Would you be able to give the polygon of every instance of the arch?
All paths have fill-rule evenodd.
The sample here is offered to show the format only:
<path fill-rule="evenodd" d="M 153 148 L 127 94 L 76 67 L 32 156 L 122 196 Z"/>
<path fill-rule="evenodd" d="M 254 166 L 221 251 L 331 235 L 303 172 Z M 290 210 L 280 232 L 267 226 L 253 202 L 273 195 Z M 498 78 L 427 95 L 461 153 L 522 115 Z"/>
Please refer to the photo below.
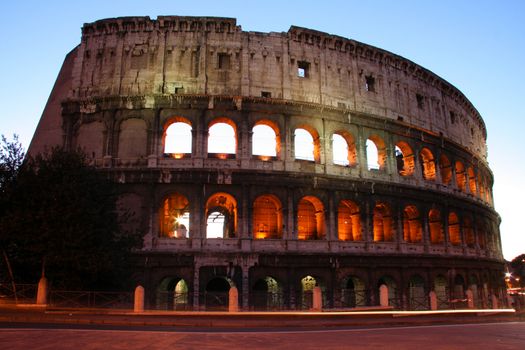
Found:
<path fill-rule="evenodd" d="M 430 181 L 435 181 L 436 177 L 436 170 L 434 156 L 432 152 L 427 148 L 425 147 L 421 149 L 420 154 L 420 159 L 423 177 L 425 180 Z"/>
<path fill-rule="evenodd" d="M 132 118 L 124 120 L 120 125 L 120 128 L 118 144 L 118 157 L 122 159 L 137 158 L 143 157 L 147 155 L 147 125 L 144 120 L 137 118 Z"/>
<path fill-rule="evenodd" d="M 374 208 L 373 213 L 373 227 L 374 241 L 392 241 L 394 236 L 393 234 L 392 225 L 393 225 L 390 206 L 386 203 L 381 202 L 377 202 Z"/>
<path fill-rule="evenodd" d="M 323 305 L 324 306 L 326 302 L 326 293 L 324 293 L 325 289 L 323 282 L 319 279 L 310 275 L 307 275 L 301 279 L 300 284 L 301 282 L 301 302 L 300 309 L 308 309 L 312 308 L 313 304 L 313 290 L 316 286 L 320 287 L 322 291 Z"/>
<path fill-rule="evenodd" d="M 431 209 L 428 215 L 429 225 L 430 239 L 432 244 L 438 244 L 443 243 L 444 239 L 441 217 L 441 212 L 437 209 Z"/>
<path fill-rule="evenodd" d="M 437 302 L 438 309 L 444 309 L 448 308 L 449 304 L 448 287 L 448 282 L 445 276 L 441 275 L 438 275 L 434 278 L 433 289 L 436 294 Z"/>
<path fill-rule="evenodd" d="M 229 194 L 222 192 L 211 195 L 206 203 L 206 210 L 205 210 L 207 222 L 206 234 L 206 238 L 233 238 L 236 236 L 237 228 L 237 203 L 234 197 Z"/>
<path fill-rule="evenodd" d="M 160 225 L 159 224 L 160 232 L 160 237 L 181 238 L 188 238 L 190 234 L 190 212 L 188 199 L 183 195 L 179 193 L 172 193 L 165 198 L 159 211 Z"/>
<path fill-rule="evenodd" d="M 414 174 L 415 168 L 415 161 L 413 151 L 407 142 L 403 141 L 399 141 L 395 146 L 395 154 L 398 174 L 402 176 L 410 176 Z"/>
<path fill-rule="evenodd" d="M 428 299 L 427 295 L 425 291 L 425 280 L 421 276 L 416 274 L 411 276 L 409 280 L 408 287 L 408 299 L 409 309 L 414 310 L 428 310 Z"/>
<path fill-rule="evenodd" d="M 257 156 L 263 160 L 268 160 L 272 157 L 279 157 L 281 145 L 280 140 L 279 129 L 274 122 L 267 120 L 258 120 L 252 129 L 252 155 Z"/>
<path fill-rule="evenodd" d="M 441 182 L 446 185 L 450 184 L 452 180 L 452 166 L 450 161 L 446 155 L 445 154 L 441 154 L 439 162 L 439 165 L 441 177 Z"/>
<path fill-rule="evenodd" d="M 280 283 L 274 278 L 270 276 L 266 276 L 266 277 L 258 279 L 252 286 L 251 297 L 252 302 L 251 303 L 256 310 L 271 310 L 282 309 L 283 305 L 283 300 L 282 287 Z"/>
<path fill-rule="evenodd" d="M 187 310 L 189 306 L 189 299 L 188 297 L 189 287 L 187 283 L 183 278 L 177 277 L 165 277 L 157 287 L 156 302 L 156 308 L 166 310 Z"/>
<path fill-rule="evenodd" d="M 205 300 L 204 304 L 207 310 L 224 310 L 228 308 L 229 300 L 229 291 L 231 287 L 236 287 L 233 281 L 227 277 L 217 276 L 208 281 L 205 288 Z"/>
<path fill-rule="evenodd" d="M 359 277 L 355 276 L 349 276 L 346 280 L 346 282 L 343 287 L 342 294 L 342 299 L 344 307 L 357 307 L 366 306 L 367 302 L 366 287 L 364 282 Z"/>
<path fill-rule="evenodd" d="M 332 149 L 333 163 L 338 165 L 349 166 L 355 166 L 357 163 L 357 157 L 354 137 L 349 132 L 345 131 L 336 131 L 332 137 Z"/>
<path fill-rule="evenodd" d="M 208 154 L 216 154 L 218 158 L 224 159 L 229 158 L 227 155 L 236 154 L 237 148 L 237 128 L 234 122 L 227 118 L 221 117 L 213 120 L 208 127 Z"/>
<path fill-rule="evenodd" d="M 468 169 L 469 189 L 471 194 L 475 196 L 477 195 L 477 189 L 476 176 L 474 170 L 474 169 L 471 165 Z"/>
<path fill-rule="evenodd" d="M 174 158 L 179 159 L 187 156 L 192 153 L 192 127 L 191 123 L 188 119 L 181 117 L 172 117 L 165 123 L 163 132 L 162 141 L 163 150 L 164 154 L 168 154 Z"/>
<path fill-rule="evenodd" d="M 448 229 L 449 239 L 452 245 L 461 245 L 461 239 L 460 228 L 459 219 L 456 213 L 454 212 L 450 212 L 448 218 Z"/>
<path fill-rule="evenodd" d="M 385 143 L 382 138 L 376 135 L 370 135 L 366 141 L 367 170 L 384 170 L 386 166 L 386 148 Z"/>
<path fill-rule="evenodd" d="M 325 222 L 324 213 L 324 207 L 321 201 L 317 198 L 313 196 L 305 196 L 298 202 L 297 219 L 297 225 L 298 239 L 303 240 L 312 240 L 323 239 L 325 234 L 324 226 Z"/>
<path fill-rule="evenodd" d="M 418 243 L 422 241 L 422 226 L 421 221 L 420 214 L 416 206 L 412 205 L 404 207 L 403 214 L 403 235 L 405 242 L 414 243 Z"/>
<path fill-rule="evenodd" d="M 484 179 L 480 172 L 479 174 L 478 172 L 478 178 L 479 192 L 478 190 L 479 197 L 480 199 L 485 200 L 486 196 L 485 194 L 486 190 L 486 184 Z"/>
<path fill-rule="evenodd" d="M 456 161 L 455 165 L 456 179 L 456 184 L 459 190 L 463 192 L 466 192 L 466 177 L 465 168 L 462 162 L 460 161 Z"/>
<path fill-rule="evenodd" d="M 320 142 L 319 135 L 315 129 L 311 127 L 307 126 L 303 126 L 295 129 L 294 134 L 294 155 L 295 159 L 312 161 L 319 162 L 320 160 Z"/>
<path fill-rule="evenodd" d="M 94 121 L 86 124 L 81 124 L 78 130 L 76 142 L 76 147 L 81 149 L 86 155 L 88 159 L 98 159 L 104 157 L 104 141 L 105 127 L 104 123 L 98 121 Z"/>
<path fill-rule="evenodd" d="M 477 237 L 477 241 L 480 248 L 481 249 L 485 249 L 486 245 L 486 231 L 487 231 L 486 227 L 487 227 L 486 223 L 482 220 L 478 221 L 477 222 L 476 227 Z"/>
<path fill-rule="evenodd" d="M 474 230 L 471 217 L 470 215 L 465 215 L 463 218 L 463 230 L 467 246 L 471 248 L 475 246 L 475 239 Z"/>
<path fill-rule="evenodd" d="M 339 240 L 350 241 L 358 241 L 362 240 L 360 214 L 358 205 L 352 201 L 348 200 L 341 200 L 339 204 L 338 211 L 338 236 Z"/>
<path fill-rule="evenodd" d="M 256 239 L 265 239 L 270 238 L 277 239 L 282 238 L 282 206 L 280 201 L 275 195 L 262 195 L 256 198 L 253 204 L 253 237 Z"/>
<path fill-rule="evenodd" d="M 388 288 L 388 293 L 389 305 L 391 305 L 395 308 L 400 308 L 401 304 L 401 303 L 398 297 L 397 283 L 396 282 L 390 275 L 383 275 L 383 276 L 379 278 L 376 287 L 377 292 L 379 292 L 379 287 L 380 289 L 381 285 L 386 285 Z M 376 299 L 379 301 L 379 298 Z"/>
<path fill-rule="evenodd" d="M 458 300 L 463 300 L 465 296 L 465 282 L 463 276 L 459 274 L 457 274 L 454 279 L 453 298 L 454 298 Z"/>

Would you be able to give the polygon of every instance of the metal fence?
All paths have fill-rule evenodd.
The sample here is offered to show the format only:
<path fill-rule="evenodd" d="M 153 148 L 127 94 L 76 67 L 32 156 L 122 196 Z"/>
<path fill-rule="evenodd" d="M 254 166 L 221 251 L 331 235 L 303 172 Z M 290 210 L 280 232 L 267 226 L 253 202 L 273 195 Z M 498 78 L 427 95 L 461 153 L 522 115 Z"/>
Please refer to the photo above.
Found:
<path fill-rule="evenodd" d="M 38 286 L 35 284 L 17 284 L 14 286 L 10 283 L 0 283 L 0 300 L 4 303 L 32 303 L 36 301 L 36 297 Z"/>
<path fill-rule="evenodd" d="M 103 308 L 126 309 L 133 308 L 133 292 L 109 292 L 87 291 L 59 291 L 51 290 L 48 295 L 48 304 L 53 307 L 82 308 Z"/>

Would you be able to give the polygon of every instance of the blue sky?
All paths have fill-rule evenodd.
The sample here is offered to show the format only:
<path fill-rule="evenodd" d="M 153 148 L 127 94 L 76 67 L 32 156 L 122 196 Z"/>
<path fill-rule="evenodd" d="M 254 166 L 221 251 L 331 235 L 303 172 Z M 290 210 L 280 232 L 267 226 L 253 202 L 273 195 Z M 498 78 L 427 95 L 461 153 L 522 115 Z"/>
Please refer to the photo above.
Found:
<path fill-rule="evenodd" d="M 0 42 L 2 49 L 0 55 L 0 101 L 3 109 L 0 115 L 0 133 L 6 135 L 19 134 L 24 145 L 28 146 L 66 53 L 79 44 L 81 24 L 104 18 L 124 16 L 190 15 L 235 17 L 245 31 L 287 31 L 290 25 L 302 26 L 361 41 L 393 52 L 409 59 L 432 71 L 456 86 L 467 96 L 484 118 L 488 131 L 489 162 L 495 176 L 495 206 L 502 218 L 501 230 L 504 255 L 508 260 L 525 251 L 525 236 L 521 217 L 525 216 L 521 203 L 524 196 L 525 163 L 520 161 L 522 132 L 525 128 L 525 114 L 520 104 L 525 97 L 525 1 L 447 0 L 433 1 L 429 0 L 309 1 L 235 1 L 159 1 L 135 0 L 45 1 L 1 1 Z"/>

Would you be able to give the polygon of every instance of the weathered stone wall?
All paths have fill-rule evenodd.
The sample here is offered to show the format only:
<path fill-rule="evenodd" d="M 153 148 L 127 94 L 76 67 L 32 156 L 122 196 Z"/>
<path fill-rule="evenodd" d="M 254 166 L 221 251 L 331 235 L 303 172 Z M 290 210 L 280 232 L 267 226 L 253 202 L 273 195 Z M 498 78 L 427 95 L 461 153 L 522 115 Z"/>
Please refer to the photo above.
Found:
<path fill-rule="evenodd" d="M 459 90 L 429 71 L 406 59 L 386 51 L 348 39 L 299 27 L 291 27 L 287 33 L 243 32 L 233 18 L 161 17 L 151 21 L 147 16 L 104 20 L 84 25 L 82 39 L 75 62 L 70 99 L 111 96 L 140 96 L 158 94 L 194 94 L 248 96 L 259 97 L 268 93 L 274 98 L 321 104 L 355 112 L 365 113 L 411 125 L 445 137 L 466 147 L 480 159 L 486 159 L 485 126 L 478 112 Z M 301 64 L 306 66 L 305 77 L 298 77 L 298 68 Z M 374 81 L 367 91 L 367 78 Z"/>

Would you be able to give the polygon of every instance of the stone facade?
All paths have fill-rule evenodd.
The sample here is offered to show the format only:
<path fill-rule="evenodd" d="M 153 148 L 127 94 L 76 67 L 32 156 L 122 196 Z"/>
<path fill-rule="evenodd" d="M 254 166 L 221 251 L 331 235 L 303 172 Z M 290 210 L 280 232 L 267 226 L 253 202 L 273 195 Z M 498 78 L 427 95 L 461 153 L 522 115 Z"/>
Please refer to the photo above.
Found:
<path fill-rule="evenodd" d="M 128 225 L 144 233 L 144 248 L 136 254 L 137 281 L 145 286 L 149 307 L 212 308 L 230 286 L 237 286 L 241 308 L 303 308 L 314 285 L 322 287 L 324 307 L 347 307 L 378 304 L 378 285 L 387 284 L 392 304 L 400 308 L 424 308 L 429 291 L 435 291 L 442 306 L 464 298 L 467 288 L 472 290 L 479 306 L 489 306 L 492 295 L 502 297 L 502 259 L 498 216 L 493 207 L 492 192 L 493 177 L 486 160 L 486 128 L 478 112 L 460 91 L 433 73 L 398 55 L 349 39 L 294 26 L 284 33 L 243 32 L 232 18 L 159 16 L 155 21 L 145 16 L 108 19 L 83 25 L 81 44 L 67 55 L 28 152 L 35 154 L 52 145 L 83 149 L 97 167 L 121 185 L 121 206 L 136 213 Z M 299 156 L 298 130 L 306 132 L 311 155 Z M 226 126 L 233 134 L 227 139 L 212 140 L 214 126 Z M 253 151 L 260 142 L 273 144 L 271 153 Z M 258 125 L 274 132 L 270 139 L 259 138 Z M 213 151 L 217 143 L 232 144 L 232 151 Z M 338 158 L 336 138 L 344 143 L 342 160 Z M 219 238 L 209 232 L 216 223 L 221 227 Z M 378 162 L 371 164 L 371 148 L 376 154 Z M 170 132 L 172 126 L 179 128 L 174 137 Z M 188 148 L 180 148 L 186 136 Z"/>

